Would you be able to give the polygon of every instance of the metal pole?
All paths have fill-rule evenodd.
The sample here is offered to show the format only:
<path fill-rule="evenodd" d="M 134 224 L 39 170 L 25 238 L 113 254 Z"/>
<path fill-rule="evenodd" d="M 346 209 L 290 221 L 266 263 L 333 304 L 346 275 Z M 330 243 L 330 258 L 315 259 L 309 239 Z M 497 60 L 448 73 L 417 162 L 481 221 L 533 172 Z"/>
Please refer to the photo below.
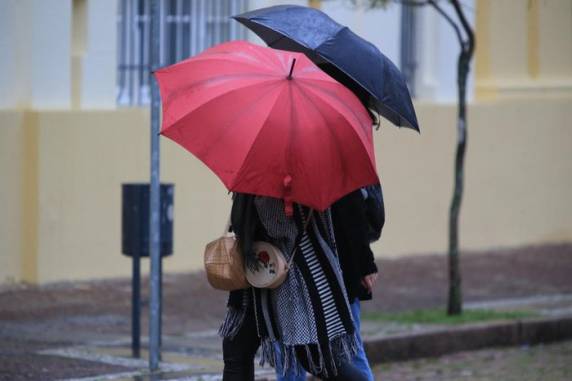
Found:
<path fill-rule="evenodd" d="M 163 309 L 162 302 L 159 306 L 158 325 L 158 345 L 160 349 L 162 346 L 162 313 Z M 163 260 L 162 255 L 160 255 L 159 264 L 159 284 L 162 286 L 163 282 Z M 163 292 L 162 287 L 161 287 L 159 291 L 159 300 L 162 301 L 163 299 Z M 160 352 L 159 354 L 159 358 L 161 356 Z"/>
<path fill-rule="evenodd" d="M 151 263 L 150 286 L 149 343 L 149 367 L 150 371 L 158 370 L 160 358 L 160 326 L 161 322 L 160 315 L 161 310 L 160 243 L 160 228 L 159 224 L 160 192 L 159 143 L 159 124 L 160 102 L 158 87 L 155 78 L 151 74 L 151 169 L 150 210 L 150 255 Z M 151 42 L 149 62 L 152 71 L 158 68 L 160 47 L 159 34 L 159 0 L 151 0 Z"/>
<path fill-rule="evenodd" d="M 132 259 L 133 274 L 132 275 L 132 356 L 138 358 L 140 357 L 140 315 L 141 311 L 140 282 L 140 253 L 134 253 Z"/>

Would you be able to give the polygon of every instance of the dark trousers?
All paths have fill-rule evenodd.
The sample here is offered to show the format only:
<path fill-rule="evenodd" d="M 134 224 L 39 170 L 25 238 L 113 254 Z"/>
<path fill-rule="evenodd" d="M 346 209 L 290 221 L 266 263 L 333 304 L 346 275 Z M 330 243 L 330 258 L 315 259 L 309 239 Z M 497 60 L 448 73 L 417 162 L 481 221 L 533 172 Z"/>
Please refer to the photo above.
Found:
<path fill-rule="evenodd" d="M 260 344 L 254 317 L 253 308 L 249 307 L 242 325 L 235 337 L 231 339 L 227 338 L 223 338 L 223 354 L 224 364 L 223 381 L 254 381 L 254 358 Z"/>

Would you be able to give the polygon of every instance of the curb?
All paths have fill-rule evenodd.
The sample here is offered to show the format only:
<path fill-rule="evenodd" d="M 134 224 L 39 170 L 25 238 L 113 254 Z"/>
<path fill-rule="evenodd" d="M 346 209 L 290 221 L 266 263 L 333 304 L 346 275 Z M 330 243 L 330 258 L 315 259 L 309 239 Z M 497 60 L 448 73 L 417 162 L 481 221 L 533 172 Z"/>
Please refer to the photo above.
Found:
<path fill-rule="evenodd" d="M 531 345 L 572 339 L 572 316 L 562 316 L 558 317 L 530 319 L 466 325 L 459 327 L 453 327 L 431 332 L 396 335 L 379 338 L 372 338 L 364 340 L 364 346 L 370 362 L 375 364 L 424 358 L 435 357 L 456 352 L 476 350 L 485 348 L 496 347 Z"/>

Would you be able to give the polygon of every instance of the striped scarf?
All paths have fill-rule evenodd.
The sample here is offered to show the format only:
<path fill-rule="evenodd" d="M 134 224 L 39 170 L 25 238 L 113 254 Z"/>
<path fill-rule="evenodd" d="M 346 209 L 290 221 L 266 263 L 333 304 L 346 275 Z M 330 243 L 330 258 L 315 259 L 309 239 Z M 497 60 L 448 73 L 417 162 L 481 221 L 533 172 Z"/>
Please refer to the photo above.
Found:
<path fill-rule="evenodd" d="M 238 308 L 230 306 L 220 331 L 223 337 L 231 337 L 240 329 L 248 304 L 253 302 L 258 333 L 262 343 L 261 365 L 267 362 L 273 366 L 278 362 L 285 372 L 299 360 L 310 373 L 326 377 L 337 374 L 337 364 L 341 358 L 350 358 L 357 351 L 357 343 L 350 309 L 336 252 L 330 212 L 315 213 L 307 229 L 303 232 L 303 222 L 307 217 L 307 210 L 298 205 L 293 219 L 285 216 L 282 200 L 265 197 L 256 197 L 255 203 L 259 218 L 273 244 L 280 248 L 288 257 L 295 244 L 297 248 L 293 265 L 284 283 L 274 290 L 252 288 L 240 291 L 241 302 Z M 280 352 L 275 351 L 277 345 Z"/>

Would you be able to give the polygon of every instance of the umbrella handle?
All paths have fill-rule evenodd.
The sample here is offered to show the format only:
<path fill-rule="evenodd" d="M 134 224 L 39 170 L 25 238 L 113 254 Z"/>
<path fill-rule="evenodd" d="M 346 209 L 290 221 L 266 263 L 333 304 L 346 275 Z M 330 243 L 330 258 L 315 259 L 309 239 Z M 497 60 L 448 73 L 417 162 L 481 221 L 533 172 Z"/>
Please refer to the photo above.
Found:
<path fill-rule="evenodd" d="M 225 226 L 225 228 L 222 235 L 224 237 L 232 236 L 235 234 L 230 232 L 231 222 L 231 217 L 229 214 L 228 220 Z"/>

